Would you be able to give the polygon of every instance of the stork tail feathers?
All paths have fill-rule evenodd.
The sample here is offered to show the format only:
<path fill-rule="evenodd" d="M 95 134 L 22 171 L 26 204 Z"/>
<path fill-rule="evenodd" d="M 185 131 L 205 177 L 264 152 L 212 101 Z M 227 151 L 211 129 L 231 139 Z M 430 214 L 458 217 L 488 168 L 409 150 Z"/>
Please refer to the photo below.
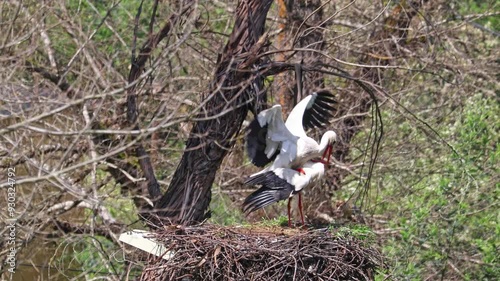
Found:
<path fill-rule="evenodd" d="M 270 171 L 265 173 L 256 175 L 248 179 L 244 184 L 251 185 L 261 185 L 261 187 L 246 198 L 243 204 L 243 212 L 247 214 L 270 205 L 276 202 L 287 199 L 294 191 L 293 186 L 289 184 L 284 180 L 275 175 L 272 171 Z"/>
<path fill-rule="evenodd" d="M 283 198 L 282 194 L 283 190 L 272 189 L 268 189 L 263 187 L 256 191 L 246 198 L 243 204 L 243 212 L 247 214 L 268 206 L 272 204 L 285 199 L 288 198 L 288 194 Z"/>

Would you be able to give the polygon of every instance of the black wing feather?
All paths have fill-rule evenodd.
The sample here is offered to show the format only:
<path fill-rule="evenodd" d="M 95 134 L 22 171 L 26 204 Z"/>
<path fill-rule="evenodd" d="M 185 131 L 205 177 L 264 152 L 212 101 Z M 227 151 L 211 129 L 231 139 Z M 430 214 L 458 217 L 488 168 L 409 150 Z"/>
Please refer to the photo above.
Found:
<path fill-rule="evenodd" d="M 311 114 L 309 118 L 311 124 L 315 126 L 316 127 L 321 127 L 323 124 L 324 123 L 316 119 L 319 118 L 317 117 L 321 118 L 321 116 L 316 116 L 313 114 Z"/>
<path fill-rule="evenodd" d="M 333 116 L 332 111 L 324 108 L 318 107 L 313 107 L 315 108 L 311 108 L 311 114 L 315 116 Z"/>
<path fill-rule="evenodd" d="M 247 154 L 253 164 L 258 167 L 263 167 L 275 159 L 279 153 L 279 148 L 271 158 L 269 159 L 265 153 L 267 134 L 268 130 L 268 126 L 261 127 L 256 117 L 250 124 L 247 129 L 246 138 Z"/>
<path fill-rule="evenodd" d="M 323 89 L 321 90 L 316 91 L 317 95 L 317 98 L 322 99 L 328 99 L 332 101 L 332 102 L 336 102 L 334 96 L 329 90 Z"/>
<path fill-rule="evenodd" d="M 316 100 L 312 108 L 321 108 L 325 109 L 329 111 L 334 109 L 334 108 L 331 103 L 328 103 L 324 101 L 320 101 Z"/>
<path fill-rule="evenodd" d="M 332 93 L 326 90 L 321 90 L 316 93 L 317 95 L 314 101 L 312 106 L 304 111 L 303 120 L 303 126 L 305 130 L 315 127 L 320 128 L 324 128 L 328 122 L 331 117 L 333 116 L 331 112 L 335 109 L 333 106 L 336 102 Z"/>
<path fill-rule="evenodd" d="M 320 101 L 323 101 L 327 103 L 336 103 L 336 101 L 331 93 L 327 91 L 328 92 L 325 92 L 317 93 L 317 95 L 316 99 Z"/>

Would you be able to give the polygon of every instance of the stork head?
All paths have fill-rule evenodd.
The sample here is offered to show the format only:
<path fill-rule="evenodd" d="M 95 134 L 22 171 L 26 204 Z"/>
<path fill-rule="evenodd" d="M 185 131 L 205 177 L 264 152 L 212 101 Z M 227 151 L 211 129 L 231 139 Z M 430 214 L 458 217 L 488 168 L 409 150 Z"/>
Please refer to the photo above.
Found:
<path fill-rule="evenodd" d="M 334 131 L 330 130 L 323 134 L 322 141 L 323 143 L 323 139 L 327 139 L 326 140 L 329 146 L 333 145 L 333 143 L 335 143 L 337 139 L 337 135 Z"/>

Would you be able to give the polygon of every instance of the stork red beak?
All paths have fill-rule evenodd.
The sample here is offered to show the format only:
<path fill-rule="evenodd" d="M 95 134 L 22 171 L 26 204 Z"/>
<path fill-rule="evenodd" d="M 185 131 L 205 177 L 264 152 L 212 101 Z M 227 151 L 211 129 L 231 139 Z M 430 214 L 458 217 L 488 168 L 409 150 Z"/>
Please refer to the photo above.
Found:
<path fill-rule="evenodd" d="M 324 152 L 321 160 L 326 166 L 326 168 L 329 168 L 329 165 L 332 152 L 333 148 L 332 145 L 328 145 Z"/>

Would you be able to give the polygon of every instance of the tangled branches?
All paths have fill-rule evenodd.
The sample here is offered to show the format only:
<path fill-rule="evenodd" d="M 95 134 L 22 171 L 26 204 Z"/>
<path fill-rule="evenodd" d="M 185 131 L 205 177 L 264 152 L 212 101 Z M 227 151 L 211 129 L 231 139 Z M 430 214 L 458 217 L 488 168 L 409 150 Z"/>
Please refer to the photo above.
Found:
<path fill-rule="evenodd" d="M 143 272 L 141 280 L 373 280 L 375 270 L 384 266 L 380 253 L 376 250 L 365 245 L 358 239 L 351 237 L 337 237 L 330 231 L 326 229 L 287 233 L 282 229 L 276 230 L 248 228 L 225 228 L 217 226 L 204 225 L 192 227 L 172 227 L 155 234 L 155 239 L 164 244 L 166 248 L 174 253 L 174 257 L 168 260 L 156 257 L 150 258 L 149 265 Z"/>

